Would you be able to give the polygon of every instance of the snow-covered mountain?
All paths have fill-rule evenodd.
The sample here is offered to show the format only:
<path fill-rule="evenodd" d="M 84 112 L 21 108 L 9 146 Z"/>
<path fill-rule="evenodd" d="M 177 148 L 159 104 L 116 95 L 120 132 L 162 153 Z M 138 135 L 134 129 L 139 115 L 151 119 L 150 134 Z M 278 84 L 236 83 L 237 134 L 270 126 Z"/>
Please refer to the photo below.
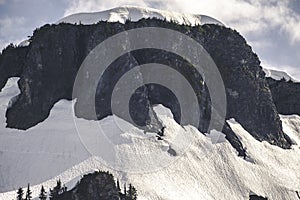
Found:
<path fill-rule="evenodd" d="M 15 190 L 20 186 L 26 187 L 27 182 L 32 183 L 33 196 L 37 196 L 42 184 L 48 189 L 54 186 L 57 179 L 61 179 L 71 189 L 82 175 L 96 169 L 108 170 L 123 183 L 132 183 L 138 190 L 139 199 L 170 199 L 175 200 L 208 199 L 249 199 L 249 194 L 253 193 L 273 199 L 297 199 L 296 192 L 300 190 L 300 164 L 300 136 L 299 132 L 300 116 L 281 116 L 285 132 L 294 140 L 295 144 L 291 150 L 284 150 L 268 143 L 255 140 L 242 126 L 233 119 L 229 120 L 229 124 L 247 149 L 248 155 L 245 160 L 238 156 L 234 148 L 225 139 L 218 142 L 213 142 L 211 137 L 201 134 L 196 128 L 189 126 L 182 127 L 174 121 L 170 112 L 161 106 L 156 107 L 156 111 L 166 127 L 166 135 L 162 141 L 155 139 L 155 134 L 146 136 L 142 131 L 129 124 L 127 132 L 119 132 L 115 125 L 113 117 L 108 117 L 100 122 L 113 133 L 112 141 L 117 143 L 116 148 L 123 156 L 121 161 L 124 167 L 133 169 L 137 167 L 148 169 L 147 173 L 126 173 L 106 167 L 101 158 L 91 157 L 82 144 L 73 123 L 72 108 L 72 102 L 66 101 L 59 101 L 52 110 L 49 118 L 44 123 L 26 131 L 14 130 L 5 128 L 5 109 L 8 105 L 11 98 L 18 93 L 17 79 L 13 78 L 9 80 L 6 86 L 0 94 L 1 103 L 0 112 L 1 127 L 0 136 L 0 145 L 1 149 L 0 160 L 6 160 L 0 164 L 1 180 L 1 188 L 0 199 L 11 199 L 15 197 Z M 129 156 L 133 154 L 143 157 L 149 151 L 154 151 L 159 162 L 169 160 L 170 164 L 152 172 L 148 167 L 153 165 L 146 160 Z M 187 146 L 181 146 L 185 143 L 173 143 L 173 136 L 187 136 L 191 143 Z M 171 155 L 166 151 L 170 145 L 177 153 L 176 157 Z M 82 120 L 82 124 L 88 128 L 92 122 L 87 120 Z"/>
<path fill-rule="evenodd" d="M 211 17 L 204 15 L 194 14 L 180 13 L 150 8 L 133 6 L 121 6 L 123 7 L 118 7 L 108 10 L 99 12 L 89 13 L 78 13 L 67 16 L 58 21 L 57 23 L 63 22 L 76 24 L 93 24 L 98 22 L 102 20 L 104 21 L 125 23 L 125 21 L 129 19 L 133 21 L 137 21 L 143 18 L 152 18 L 165 19 L 168 21 L 173 21 L 179 24 L 192 25 L 212 24 L 216 24 L 223 25 L 221 22 Z"/>
<path fill-rule="evenodd" d="M 9 200 L 15 198 L 17 188 L 32 185 L 33 196 L 37 196 L 42 184 L 47 189 L 54 187 L 58 178 L 71 189 L 84 174 L 96 170 L 110 171 L 122 183 L 132 183 L 138 190 L 138 199 L 152 200 L 229 199 L 235 200 L 248 199 L 251 193 L 271 199 L 297 199 L 297 192 L 300 192 L 300 117 L 296 115 L 280 115 L 281 122 L 269 89 L 257 57 L 238 33 L 224 26 L 219 22 L 209 17 L 198 15 L 183 14 L 146 8 L 125 6 L 97 13 L 82 13 L 69 16 L 61 20 L 55 25 L 47 25 L 36 31 L 30 44 L 25 42 L 19 47 L 11 47 L 5 50 L 0 60 L 0 199 Z M 140 24 L 114 24 L 105 22 L 101 25 L 80 26 L 58 23 L 63 22 L 82 24 L 93 24 L 101 20 L 125 22 L 127 18 L 133 21 L 154 17 L 186 25 L 213 24 L 202 26 L 200 31 L 194 27 L 182 27 L 172 23 L 167 25 L 191 30 L 186 34 L 198 37 L 199 41 L 206 41 L 204 47 L 209 51 L 221 70 L 226 87 L 228 114 L 227 122 L 229 126 L 221 132 L 213 130 L 209 133 L 199 131 L 200 128 L 189 125 L 181 125 L 174 120 L 175 114 L 162 105 L 156 105 L 153 111 L 165 127 L 163 136 L 142 130 L 119 118 L 108 114 L 99 121 L 95 121 L 77 117 L 73 109 L 78 99 L 72 99 L 72 81 L 82 60 L 91 49 L 111 33 L 105 32 L 104 25 L 115 34 L 120 26 L 125 29 Z M 139 52 L 118 60 L 113 67 L 124 67 L 146 61 L 153 62 L 161 59 L 156 52 Z M 110 149 L 106 149 L 103 157 L 92 154 L 86 143 L 90 144 L 92 148 L 107 146 L 103 141 L 108 140 L 113 144 Z M 170 66 L 186 66 L 182 61 L 163 52 L 158 52 Z M 101 138 L 98 134 L 98 130 L 91 128 L 99 126 L 110 134 Z M 109 88 L 110 78 L 116 78 L 108 73 L 102 89 Z M 148 25 L 167 23 L 161 20 L 147 20 Z M 199 96 L 209 96 L 202 87 L 197 87 Z M 191 76 L 191 83 L 205 83 Z M 239 149 L 246 152 L 243 156 L 239 155 Z M 120 70 L 112 70 L 113 75 L 118 74 Z M 121 131 L 117 123 L 123 123 Z M 183 69 L 182 73 L 193 74 Z M 201 103 L 204 108 L 209 104 Z"/>

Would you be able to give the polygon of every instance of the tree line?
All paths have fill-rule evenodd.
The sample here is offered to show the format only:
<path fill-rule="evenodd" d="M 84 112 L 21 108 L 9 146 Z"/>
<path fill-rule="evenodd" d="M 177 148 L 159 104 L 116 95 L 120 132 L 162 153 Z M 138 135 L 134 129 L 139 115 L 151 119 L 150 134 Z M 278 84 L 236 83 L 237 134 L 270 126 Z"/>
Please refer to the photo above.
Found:
<path fill-rule="evenodd" d="M 74 198 L 70 195 L 71 192 L 67 190 L 67 187 L 63 184 L 62 184 L 61 180 L 57 180 L 56 185 L 55 187 L 49 190 L 49 192 L 46 191 L 43 185 L 41 187 L 40 192 L 38 198 L 41 200 L 45 200 L 49 197 L 50 200 L 63 200 L 67 199 L 69 200 Z M 127 188 L 126 182 L 125 185 L 124 183 L 123 189 L 121 189 L 119 180 L 115 181 L 113 178 L 112 174 L 108 172 L 96 172 L 93 174 L 101 173 L 107 175 L 112 178 L 111 180 L 111 184 L 107 185 L 111 185 L 115 188 L 114 190 L 117 197 L 121 200 L 137 200 L 137 191 L 135 187 L 131 184 L 129 184 Z M 32 200 L 32 192 L 30 188 L 30 184 L 27 185 L 27 190 L 25 190 L 21 187 L 16 191 L 17 195 L 16 199 L 19 200 Z M 80 195 L 79 193 L 78 196 L 84 197 L 88 195 L 86 190 L 78 189 L 78 188 L 74 190 L 74 188 L 79 187 L 80 183 L 86 176 L 84 176 L 81 180 L 77 182 L 77 184 L 72 190 L 76 191 L 76 192 L 80 191 Z M 93 177 L 91 173 L 89 177 Z M 101 188 L 99 185 L 97 186 L 100 188 Z M 96 191 L 93 192 L 96 193 Z"/>

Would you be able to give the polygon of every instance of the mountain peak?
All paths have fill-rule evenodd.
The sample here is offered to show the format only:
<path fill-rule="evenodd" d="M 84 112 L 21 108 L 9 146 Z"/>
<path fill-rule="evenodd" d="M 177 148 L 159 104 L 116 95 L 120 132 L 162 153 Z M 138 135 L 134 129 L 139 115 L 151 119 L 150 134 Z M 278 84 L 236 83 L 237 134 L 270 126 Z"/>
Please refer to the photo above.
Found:
<path fill-rule="evenodd" d="M 125 21 L 129 19 L 133 21 L 137 21 L 143 18 L 152 18 L 165 19 L 168 21 L 173 21 L 179 24 L 192 25 L 212 24 L 216 24 L 224 26 L 224 24 L 217 20 L 211 17 L 205 15 L 195 14 L 181 13 L 151 8 L 134 6 L 123 6 L 117 7 L 107 10 L 98 12 L 89 12 L 72 14 L 61 19 L 57 23 L 65 22 L 73 24 L 77 23 L 86 24 L 92 24 L 96 23 L 101 20 L 111 22 L 116 22 L 125 23 Z"/>

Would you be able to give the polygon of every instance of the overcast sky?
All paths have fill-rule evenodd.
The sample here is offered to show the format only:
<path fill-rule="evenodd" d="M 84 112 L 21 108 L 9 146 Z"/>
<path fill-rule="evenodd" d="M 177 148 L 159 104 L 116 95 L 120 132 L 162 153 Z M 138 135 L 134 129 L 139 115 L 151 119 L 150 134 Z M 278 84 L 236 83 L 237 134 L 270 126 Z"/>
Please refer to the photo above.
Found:
<path fill-rule="evenodd" d="M 264 67 L 279 69 L 287 72 L 299 80 L 300 78 L 300 0 L 219 0 L 50 0 L 0 0 L 0 49 L 10 43 L 17 43 L 32 35 L 32 31 L 46 23 L 54 23 L 66 15 L 78 12 L 99 11 L 123 5 L 131 5 L 144 6 L 172 11 L 193 13 L 198 14 L 205 14 L 215 18 L 221 21 L 228 26 L 240 32 L 246 39 L 260 58 Z"/>

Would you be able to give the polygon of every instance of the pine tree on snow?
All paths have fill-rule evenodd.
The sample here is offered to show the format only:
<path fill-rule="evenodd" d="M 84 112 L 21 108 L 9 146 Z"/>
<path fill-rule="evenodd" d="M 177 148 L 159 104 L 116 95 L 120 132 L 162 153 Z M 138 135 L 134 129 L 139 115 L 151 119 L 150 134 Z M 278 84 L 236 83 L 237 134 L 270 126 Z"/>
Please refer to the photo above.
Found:
<path fill-rule="evenodd" d="M 24 192 L 22 188 L 20 187 L 17 192 L 17 200 L 23 200 L 23 198 Z"/>
<path fill-rule="evenodd" d="M 52 190 L 50 188 L 50 194 L 49 196 L 50 200 L 54 200 L 57 199 L 57 198 L 61 192 L 62 190 L 62 184 L 60 180 L 59 181 L 58 179 L 57 184 Z"/>
<path fill-rule="evenodd" d="M 117 188 L 118 192 L 121 192 L 120 184 L 118 178 L 117 180 Z"/>
<path fill-rule="evenodd" d="M 124 193 L 125 197 L 127 195 L 126 192 L 127 194 L 126 182 L 124 185 Z"/>
<path fill-rule="evenodd" d="M 27 190 L 25 200 L 31 200 L 32 198 L 32 193 L 30 189 L 30 185 L 28 183 Z"/>
<path fill-rule="evenodd" d="M 137 190 L 130 184 L 129 183 L 129 188 L 127 192 L 127 195 L 126 196 L 128 200 L 137 200 Z"/>
<path fill-rule="evenodd" d="M 42 184 L 41 190 L 39 195 L 39 199 L 42 200 L 46 200 L 47 198 L 47 194 Z"/>

